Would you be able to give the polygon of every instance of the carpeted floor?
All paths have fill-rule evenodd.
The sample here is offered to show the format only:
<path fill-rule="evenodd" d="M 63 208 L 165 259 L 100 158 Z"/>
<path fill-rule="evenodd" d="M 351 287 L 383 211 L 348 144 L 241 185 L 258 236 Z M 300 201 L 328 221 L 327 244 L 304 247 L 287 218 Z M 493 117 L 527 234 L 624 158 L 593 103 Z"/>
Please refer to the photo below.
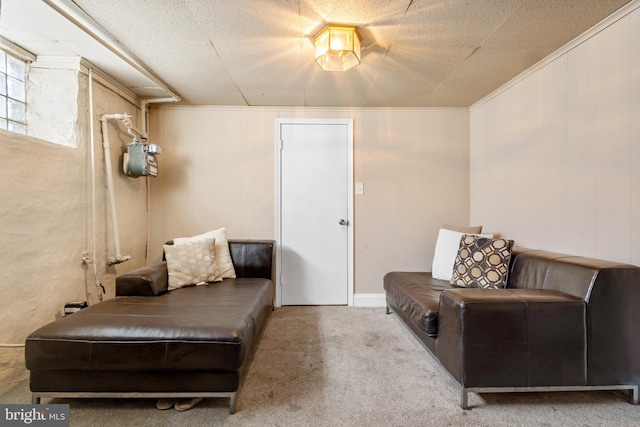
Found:
<path fill-rule="evenodd" d="M 282 307 L 273 313 L 238 398 L 236 415 L 228 414 L 228 399 L 207 399 L 188 412 L 156 411 L 154 399 L 95 399 L 53 400 L 49 403 L 69 403 L 71 408 L 71 426 L 263 426 L 559 426 L 640 426 L 640 406 L 629 405 L 626 392 L 585 392 L 470 394 L 470 410 L 459 408 L 460 390 L 394 315 L 386 315 L 383 308 L 325 307 Z M 28 384 L 24 382 L 0 395 L 0 403 L 30 403 Z"/>

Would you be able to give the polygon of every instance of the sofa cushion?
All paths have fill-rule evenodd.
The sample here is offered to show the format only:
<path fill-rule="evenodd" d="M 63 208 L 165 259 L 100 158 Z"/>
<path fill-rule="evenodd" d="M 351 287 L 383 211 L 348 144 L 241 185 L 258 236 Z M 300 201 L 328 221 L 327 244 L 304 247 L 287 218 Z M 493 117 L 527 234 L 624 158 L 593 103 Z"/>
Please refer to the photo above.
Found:
<path fill-rule="evenodd" d="M 436 337 L 438 333 L 438 316 L 440 295 L 443 290 L 452 288 L 447 281 L 435 279 L 427 272 L 389 272 L 384 277 L 384 288 L 386 292 L 388 301 L 393 308 L 402 311 L 416 329 L 431 337 Z"/>
<path fill-rule="evenodd" d="M 263 325 L 272 309 L 273 286 L 271 280 L 251 278 L 226 279 L 213 285 L 184 287 L 156 297 L 116 297 L 94 305 L 44 326 L 31 334 L 26 341 L 26 367 L 31 370 L 118 370 L 123 371 L 202 370 L 235 371 L 240 367 L 258 338 L 257 325 Z"/>
<path fill-rule="evenodd" d="M 230 253 L 229 245 L 226 233 L 226 228 L 222 227 L 203 234 L 185 238 L 176 238 L 172 241 L 176 244 L 192 241 L 190 242 L 197 241 L 209 238 L 215 238 L 215 245 L 216 263 L 219 276 L 218 278 L 236 278 L 236 274 Z"/>
<path fill-rule="evenodd" d="M 505 239 L 494 239 L 473 235 L 466 235 L 461 239 L 450 283 L 460 287 L 489 288 L 499 289 L 507 287 L 507 282 L 509 270 L 509 262 L 514 241 Z"/>
<path fill-rule="evenodd" d="M 186 286 L 204 284 L 208 282 L 221 281 L 215 261 L 215 238 L 208 238 L 206 239 L 176 243 L 169 245 L 164 245 L 164 251 L 167 262 L 168 278 L 168 290 L 171 291 Z"/>

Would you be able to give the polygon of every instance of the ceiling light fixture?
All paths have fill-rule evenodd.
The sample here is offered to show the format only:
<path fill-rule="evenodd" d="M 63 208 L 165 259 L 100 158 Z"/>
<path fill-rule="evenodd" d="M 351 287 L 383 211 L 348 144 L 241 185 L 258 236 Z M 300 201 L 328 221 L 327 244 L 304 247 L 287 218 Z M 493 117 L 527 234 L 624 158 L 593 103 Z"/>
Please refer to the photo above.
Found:
<path fill-rule="evenodd" d="M 314 37 L 315 59 L 318 64 L 326 71 L 346 71 L 360 63 L 361 45 L 361 39 L 355 26 L 330 24 L 325 27 Z"/>

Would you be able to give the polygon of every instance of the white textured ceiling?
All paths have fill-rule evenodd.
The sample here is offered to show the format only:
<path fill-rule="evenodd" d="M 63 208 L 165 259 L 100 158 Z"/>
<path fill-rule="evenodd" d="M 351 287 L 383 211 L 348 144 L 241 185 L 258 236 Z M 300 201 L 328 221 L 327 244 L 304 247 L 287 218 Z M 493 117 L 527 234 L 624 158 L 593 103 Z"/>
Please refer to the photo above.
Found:
<path fill-rule="evenodd" d="M 375 107 L 462 107 L 469 106 L 625 5 L 630 0 L 73 0 L 58 0 L 77 5 L 111 35 L 112 42 L 132 53 L 187 103 L 209 105 Z M 84 57 L 143 97 L 162 96 L 162 90 L 117 59 L 105 48 L 73 28 L 42 0 L 1 0 L 0 5 L 0 34 L 38 55 L 78 55 Z M 363 39 L 362 64 L 344 73 L 323 72 L 313 60 L 312 37 L 327 23 L 348 23 L 357 25 Z"/>

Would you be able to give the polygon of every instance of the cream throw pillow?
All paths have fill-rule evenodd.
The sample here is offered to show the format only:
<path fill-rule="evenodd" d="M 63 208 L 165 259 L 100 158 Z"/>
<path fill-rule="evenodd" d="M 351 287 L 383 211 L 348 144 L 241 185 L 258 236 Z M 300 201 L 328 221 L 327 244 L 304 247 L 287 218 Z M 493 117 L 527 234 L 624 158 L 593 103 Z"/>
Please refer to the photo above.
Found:
<path fill-rule="evenodd" d="M 198 241 L 204 239 L 211 238 L 215 238 L 215 261 L 217 266 L 218 274 L 217 279 L 230 278 L 236 278 L 236 275 L 230 253 L 229 246 L 226 234 L 226 229 L 224 227 L 196 236 L 185 238 L 178 238 L 174 239 L 174 243 L 182 243 L 192 241 Z"/>
<path fill-rule="evenodd" d="M 177 243 L 163 246 L 167 262 L 168 278 L 168 292 L 185 286 L 204 284 L 207 282 L 219 281 L 217 267 L 215 261 L 215 238 L 209 238 L 196 241 Z"/>
<path fill-rule="evenodd" d="M 464 233 L 442 228 L 439 232 L 435 248 L 434 256 L 432 264 L 432 277 L 436 279 L 450 281 L 453 271 L 454 265 L 460 244 L 462 236 L 470 233 Z M 483 234 L 479 236 L 493 238 L 493 234 Z M 474 236 L 479 234 L 470 234 Z"/>

